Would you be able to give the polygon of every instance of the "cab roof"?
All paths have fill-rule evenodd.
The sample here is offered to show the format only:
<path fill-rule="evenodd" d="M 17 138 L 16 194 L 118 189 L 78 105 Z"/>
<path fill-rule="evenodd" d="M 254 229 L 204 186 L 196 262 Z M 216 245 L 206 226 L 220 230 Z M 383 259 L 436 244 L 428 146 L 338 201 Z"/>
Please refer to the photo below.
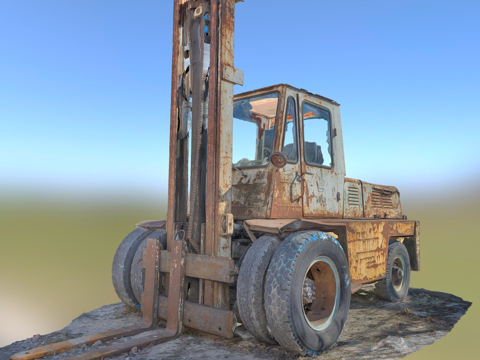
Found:
<path fill-rule="evenodd" d="M 279 88 L 286 87 L 298 92 L 302 92 L 329 102 L 333 104 L 334 105 L 340 106 L 340 104 L 333 100 L 329 98 L 322 96 L 318 94 L 312 93 L 304 89 L 295 87 L 291 85 L 287 84 L 276 84 L 278 85 L 274 85 L 257 89 L 237 94 L 234 95 L 234 99 L 238 97 L 242 97 L 250 95 L 255 93 L 262 92 L 279 90 Z"/>

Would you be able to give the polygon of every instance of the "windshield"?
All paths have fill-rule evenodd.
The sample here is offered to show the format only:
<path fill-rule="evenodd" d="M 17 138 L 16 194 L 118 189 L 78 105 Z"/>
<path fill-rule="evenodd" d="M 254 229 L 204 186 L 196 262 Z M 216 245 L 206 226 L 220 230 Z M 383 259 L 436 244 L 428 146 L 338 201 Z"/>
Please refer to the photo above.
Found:
<path fill-rule="evenodd" d="M 269 163 L 273 145 L 278 103 L 278 92 L 277 92 L 241 99 L 234 102 L 233 121 L 233 165 L 238 168 L 245 167 L 264 166 Z"/>

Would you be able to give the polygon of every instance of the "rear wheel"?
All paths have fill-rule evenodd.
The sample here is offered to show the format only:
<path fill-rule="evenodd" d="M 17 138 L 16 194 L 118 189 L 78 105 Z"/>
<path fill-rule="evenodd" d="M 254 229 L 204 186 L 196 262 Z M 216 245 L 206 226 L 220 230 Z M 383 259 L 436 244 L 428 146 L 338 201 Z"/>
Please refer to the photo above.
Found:
<path fill-rule="evenodd" d="M 288 350 L 302 354 L 319 354 L 334 345 L 343 330 L 348 314 L 351 299 L 349 270 L 346 257 L 342 247 L 335 238 L 328 234 L 316 231 L 304 231 L 292 235 L 284 240 L 275 253 L 270 263 L 267 274 L 265 288 L 265 307 L 267 321 L 272 334 L 280 345 Z"/>
<path fill-rule="evenodd" d="M 399 242 L 394 242 L 389 245 L 388 252 L 386 273 L 386 277 L 375 285 L 375 294 L 382 299 L 393 302 L 400 302 L 404 301 L 408 293 L 410 280 L 410 262 L 408 252 L 404 245 Z"/>
<path fill-rule="evenodd" d="M 166 249 L 167 235 L 166 231 L 162 230 L 156 230 L 148 235 L 140 244 L 137 249 L 132 261 L 130 273 L 130 280 L 132 289 L 134 296 L 135 304 L 138 308 L 142 304 L 145 282 L 145 270 L 143 267 L 143 251 L 147 245 L 147 239 L 151 238 L 160 240 L 161 249 L 163 250 Z M 162 286 L 162 282 L 160 281 L 159 291 L 161 295 L 164 291 Z"/>
<path fill-rule="evenodd" d="M 131 284 L 131 268 L 134 256 L 141 242 L 152 232 L 141 228 L 136 229 L 126 236 L 124 240 L 120 244 L 115 254 L 112 266 L 112 281 L 116 292 L 121 301 L 128 306 L 136 308 L 138 303 L 133 292 Z"/>
<path fill-rule="evenodd" d="M 262 342 L 272 344 L 276 344 L 275 340 L 268 329 L 264 306 L 264 289 L 266 273 L 271 259 L 280 243 L 279 239 L 275 236 L 265 235 L 256 240 L 248 250 L 241 265 L 237 282 L 237 303 L 240 316 L 245 327 L 256 339 Z"/>

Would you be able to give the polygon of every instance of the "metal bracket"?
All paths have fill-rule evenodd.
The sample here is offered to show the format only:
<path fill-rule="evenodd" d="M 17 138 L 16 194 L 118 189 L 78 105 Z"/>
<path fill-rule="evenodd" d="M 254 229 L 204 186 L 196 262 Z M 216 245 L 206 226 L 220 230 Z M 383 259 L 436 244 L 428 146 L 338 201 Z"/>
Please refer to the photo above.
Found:
<path fill-rule="evenodd" d="M 187 253 L 185 259 L 186 264 L 185 275 L 189 277 L 231 284 L 235 283 L 236 279 L 235 272 L 235 263 L 233 259 L 214 256 L 194 254 L 192 253 Z M 160 271 L 164 273 L 170 273 L 171 268 L 172 254 L 170 251 L 161 251 L 160 260 Z"/>
<path fill-rule="evenodd" d="M 234 84 L 243 86 L 244 82 L 244 75 L 243 71 L 227 65 L 226 64 L 223 68 L 222 76 L 223 74 L 223 80 L 227 81 Z"/>
<path fill-rule="evenodd" d="M 222 224 L 221 222 L 222 228 L 222 236 L 229 236 L 233 235 L 234 229 L 234 219 L 233 214 L 223 214 L 222 217 Z"/>

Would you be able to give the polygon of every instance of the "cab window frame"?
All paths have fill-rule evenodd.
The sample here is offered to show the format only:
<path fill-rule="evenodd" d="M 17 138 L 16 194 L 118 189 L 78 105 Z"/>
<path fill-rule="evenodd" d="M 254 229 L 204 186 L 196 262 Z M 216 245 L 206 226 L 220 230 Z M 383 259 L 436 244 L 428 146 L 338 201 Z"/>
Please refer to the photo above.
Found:
<path fill-rule="evenodd" d="M 238 101 L 254 97 L 258 97 L 271 94 L 277 94 L 277 108 L 276 108 L 274 129 L 272 143 L 272 154 L 275 148 L 276 134 L 276 127 L 278 127 L 278 120 L 280 109 L 282 93 L 278 90 L 271 90 L 263 92 L 255 93 L 249 93 L 244 96 L 234 99 L 233 102 L 234 103 Z M 268 167 L 271 163 L 270 157 L 267 163 L 262 165 L 260 164 L 256 164 L 248 166 L 235 165 L 232 158 L 232 167 L 237 167 L 243 170 L 243 169 L 247 170 L 252 169 L 262 169 Z M 234 120 L 234 117 L 232 117 L 232 125 Z"/>
<path fill-rule="evenodd" d="M 331 111 L 327 108 L 317 104 L 312 101 L 304 99 L 299 110 L 301 115 L 302 129 L 302 142 L 303 156 L 303 160 L 306 164 L 310 166 L 324 169 L 333 171 L 335 166 L 334 157 L 333 141 L 332 130 L 332 115 Z M 305 123 L 303 107 L 306 102 L 308 105 L 316 107 L 328 113 L 328 126 L 330 141 L 330 149 L 331 165 L 329 166 L 313 163 L 308 162 L 306 158 L 305 143 Z"/>
<path fill-rule="evenodd" d="M 289 102 L 291 98 L 294 102 L 294 107 L 295 113 L 294 126 L 296 126 L 296 136 L 294 136 L 294 143 L 296 146 L 296 160 L 290 160 L 287 156 L 287 163 L 292 164 L 297 164 L 301 158 L 300 151 L 300 146 L 299 142 L 300 138 L 299 133 L 299 125 L 298 106 L 297 108 L 298 103 L 294 96 L 289 95 L 286 100 L 285 114 L 284 119 L 282 139 L 281 146 L 282 153 L 285 143 L 286 130 L 287 126 L 288 114 Z"/>

